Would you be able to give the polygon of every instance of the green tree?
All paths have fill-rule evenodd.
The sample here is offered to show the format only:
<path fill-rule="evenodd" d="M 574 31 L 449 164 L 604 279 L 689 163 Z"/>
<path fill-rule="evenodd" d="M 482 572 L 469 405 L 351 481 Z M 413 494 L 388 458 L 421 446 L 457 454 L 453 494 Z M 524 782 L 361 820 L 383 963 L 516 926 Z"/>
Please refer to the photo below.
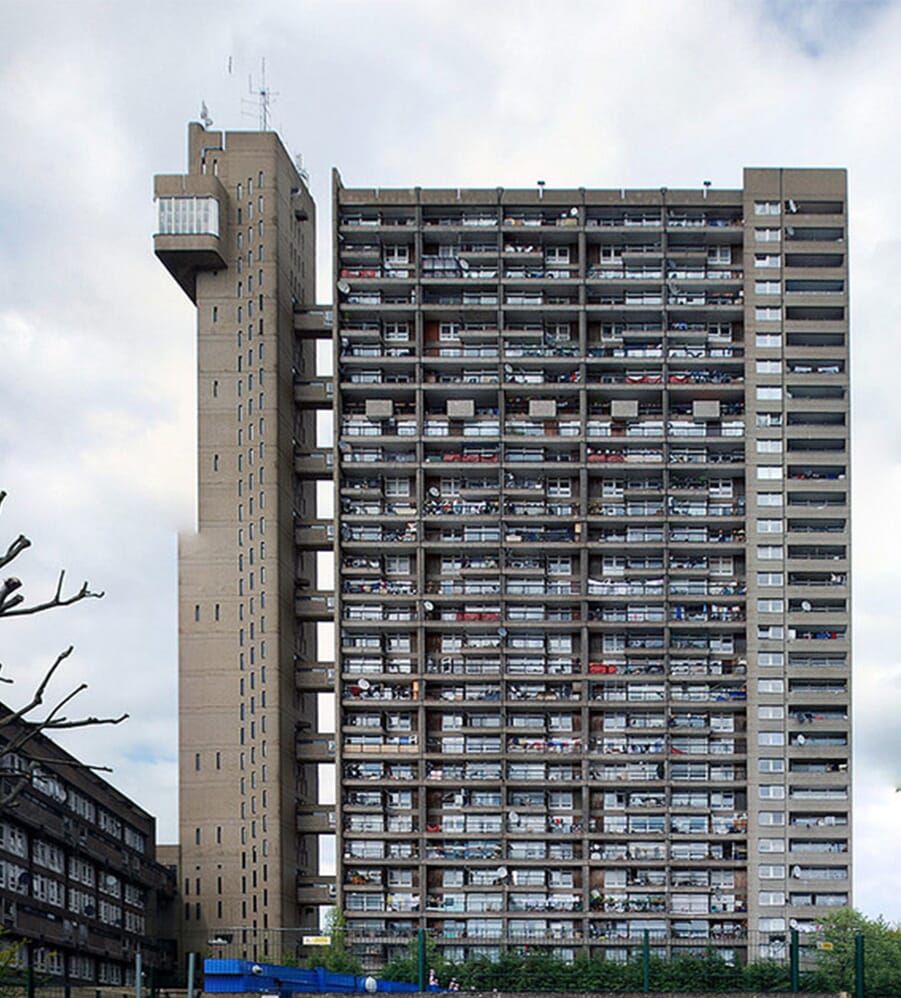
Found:
<path fill-rule="evenodd" d="M 405 949 L 389 959 L 381 969 L 380 976 L 384 979 L 418 984 L 418 937 L 414 936 L 408 943 Z M 434 970 L 440 986 L 446 987 L 452 976 L 457 976 L 459 981 L 459 967 L 444 960 L 434 940 L 427 935 L 426 940 L 426 974 Z"/>
<path fill-rule="evenodd" d="M 864 985 L 867 998 L 895 998 L 901 994 L 901 932 L 897 926 L 892 926 L 881 917 L 873 920 L 852 909 L 842 909 L 824 918 L 821 940 L 827 948 L 820 948 L 817 954 L 816 969 L 808 975 L 810 982 L 820 989 L 854 991 L 855 981 L 855 936 L 862 935 L 864 942 Z"/>
<path fill-rule="evenodd" d="M 24 982 L 24 975 L 20 961 L 20 956 L 25 946 L 25 940 L 11 939 L 7 934 L 5 929 L 0 928 L 0 998 L 12 998 L 21 994 Z"/>
<path fill-rule="evenodd" d="M 347 950 L 346 929 L 346 923 L 342 912 L 337 909 L 333 909 L 327 914 L 326 931 L 330 938 L 330 942 L 328 946 L 318 950 L 309 958 L 308 965 L 311 969 L 320 966 L 333 973 L 351 974 L 357 976 L 361 975 L 363 970 L 360 959 Z"/>

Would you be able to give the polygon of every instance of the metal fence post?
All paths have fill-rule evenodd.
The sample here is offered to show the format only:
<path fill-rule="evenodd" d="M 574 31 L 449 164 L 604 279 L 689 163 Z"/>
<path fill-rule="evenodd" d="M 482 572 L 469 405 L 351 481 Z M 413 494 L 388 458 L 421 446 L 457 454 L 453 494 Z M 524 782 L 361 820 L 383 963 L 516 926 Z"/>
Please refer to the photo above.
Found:
<path fill-rule="evenodd" d="M 649 930 L 644 928 L 643 933 L 642 960 L 643 970 L 643 989 L 644 993 L 650 993 L 650 943 Z"/>
<path fill-rule="evenodd" d="M 425 929 L 420 928 L 418 931 L 418 958 L 417 962 L 418 968 L 418 985 L 420 993 L 426 991 L 426 934 Z"/>
<path fill-rule="evenodd" d="M 25 946 L 27 963 L 26 974 L 26 980 L 27 998 L 35 998 L 35 984 L 34 969 L 33 965 L 34 961 L 33 948 L 32 944 L 29 940 Z"/>
<path fill-rule="evenodd" d="M 794 995 L 800 991 L 799 973 L 799 934 L 797 928 L 792 928 L 790 934 L 790 962 L 791 990 Z"/>
<path fill-rule="evenodd" d="M 855 936 L 855 998 L 864 998 L 864 937 L 862 933 L 857 933 Z"/>

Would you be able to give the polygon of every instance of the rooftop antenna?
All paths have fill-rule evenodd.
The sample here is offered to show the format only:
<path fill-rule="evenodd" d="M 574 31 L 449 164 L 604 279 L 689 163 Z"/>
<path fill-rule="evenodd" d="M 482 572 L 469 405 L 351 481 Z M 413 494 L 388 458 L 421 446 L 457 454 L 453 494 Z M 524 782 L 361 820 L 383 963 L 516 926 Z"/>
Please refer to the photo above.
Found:
<path fill-rule="evenodd" d="M 213 124 L 213 120 L 210 115 L 205 101 L 202 100 L 200 111 L 200 119 L 205 129 L 208 129 Z"/>
<path fill-rule="evenodd" d="M 268 131 L 270 127 L 270 109 L 272 100 L 278 96 L 278 92 L 269 89 L 266 84 L 266 60 L 261 58 L 261 69 L 260 86 L 255 90 L 251 74 L 248 79 L 250 95 L 257 108 L 259 119 L 259 131 Z"/>
<path fill-rule="evenodd" d="M 706 199 L 712 183 L 712 181 L 708 180 L 703 181 L 704 192 L 703 196 L 705 200 Z"/>
<path fill-rule="evenodd" d="M 543 198 L 544 190 L 546 183 L 546 181 L 542 179 L 537 180 L 538 194 L 539 198 Z"/>

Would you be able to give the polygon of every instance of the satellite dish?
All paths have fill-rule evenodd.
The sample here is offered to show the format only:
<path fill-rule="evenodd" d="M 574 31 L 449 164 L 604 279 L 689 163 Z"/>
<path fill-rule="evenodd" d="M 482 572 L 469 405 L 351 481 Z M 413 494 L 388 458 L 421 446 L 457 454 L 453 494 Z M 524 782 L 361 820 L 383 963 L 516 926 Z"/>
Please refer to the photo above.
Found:
<path fill-rule="evenodd" d="M 801 879 L 802 871 L 800 865 L 794 865 L 792 868 L 792 876 L 797 879 Z"/>
<path fill-rule="evenodd" d="M 812 603 L 808 600 L 803 600 L 800 605 L 802 611 L 806 612 L 810 612 L 812 609 Z"/>
<path fill-rule="evenodd" d="M 790 928 L 795 929 L 798 927 L 798 923 L 797 919 L 792 918 L 791 920 L 790 918 L 789 924 Z"/>
<path fill-rule="evenodd" d="M 796 742 L 799 746 L 803 746 L 806 742 L 806 736 L 803 734 L 798 734 Z"/>
<path fill-rule="evenodd" d="M 465 271 L 470 269 L 470 265 L 468 261 L 464 259 L 460 259 L 458 262 L 461 269 Z"/>
<path fill-rule="evenodd" d="M 513 369 L 512 365 L 508 364 L 504 364 L 504 372 L 507 374 L 512 374 L 514 369 Z"/>
<path fill-rule="evenodd" d="M 574 217 L 578 215 L 578 208 L 574 206 L 570 208 L 569 214 Z"/>
<path fill-rule="evenodd" d="M 517 811 L 511 811 L 509 814 L 509 819 L 511 824 L 518 825 L 520 821 L 520 817 Z"/>
<path fill-rule="evenodd" d="M 435 606 L 433 602 L 427 600 L 423 602 L 423 607 L 428 613 L 434 610 Z"/>
<path fill-rule="evenodd" d="M 371 685 L 369 681 L 364 678 L 360 678 L 356 684 L 360 689 L 365 690 L 370 689 Z"/>
<path fill-rule="evenodd" d="M 497 630 L 497 634 L 501 637 L 505 637 L 508 633 L 508 629 L 505 627 L 499 627 Z"/>
<path fill-rule="evenodd" d="M 336 285 L 337 289 L 340 293 L 345 295 L 349 293 L 351 289 L 350 285 L 347 281 L 343 280 L 339 280 Z"/>
<path fill-rule="evenodd" d="M 440 496 L 440 491 L 437 487 L 433 486 L 429 488 L 428 493 L 431 496 L 436 498 Z"/>
<path fill-rule="evenodd" d="M 496 872 L 497 876 L 501 878 L 505 878 L 508 874 L 508 869 L 504 866 L 499 866 Z"/>

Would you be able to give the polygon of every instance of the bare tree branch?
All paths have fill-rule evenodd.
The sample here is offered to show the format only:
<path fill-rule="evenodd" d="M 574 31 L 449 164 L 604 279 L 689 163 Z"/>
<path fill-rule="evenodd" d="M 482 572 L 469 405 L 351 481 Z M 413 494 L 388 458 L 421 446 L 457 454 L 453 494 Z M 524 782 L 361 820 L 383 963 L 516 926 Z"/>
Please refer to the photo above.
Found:
<path fill-rule="evenodd" d="M 68 760 L 46 757 L 32 757 L 32 761 L 39 765 L 67 766 L 80 769 L 88 769 L 92 771 L 107 772 L 113 772 L 112 768 L 108 766 L 84 763 L 74 759 Z"/>
<path fill-rule="evenodd" d="M 0 728 L 17 720 L 22 720 L 32 710 L 43 703 L 43 696 L 49 683 L 58 667 L 74 651 L 74 646 L 70 645 L 68 649 L 58 655 L 56 659 L 47 672 L 33 695 L 32 700 L 22 708 L 5 716 L 0 716 Z"/>
<path fill-rule="evenodd" d="M 25 607 L 17 605 L 22 602 L 22 597 L 17 594 L 8 599 L 6 594 L 19 587 L 22 583 L 17 579 L 6 579 L 0 588 L 0 616 L 7 617 L 35 614 L 57 607 L 65 607 L 89 598 L 103 598 L 104 592 L 91 591 L 88 583 L 84 582 L 80 590 L 71 596 L 63 597 L 62 592 L 65 570 L 61 570 L 55 595 L 49 600 L 42 603 Z M 12 583 L 12 589 L 8 588 Z"/>
<path fill-rule="evenodd" d="M 20 534 L 18 538 L 11 542 L 5 554 L 0 557 L 0 567 L 4 566 L 13 560 L 26 549 L 31 546 L 31 541 L 24 535 Z"/>
<path fill-rule="evenodd" d="M 56 702 L 45 716 L 37 718 L 31 716 L 43 705 L 50 685 L 61 665 L 73 652 L 72 645 L 56 657 L 24 706 L 14 710 L 0 704 L 4 713 L 0 714 L 0 809 L 10 806 L 32 782 L 42 763 L 48 767 L 69 766 L 78 769 L 109 772 L 109 767 L 81 763 L 74 759 L 39 757 L 25 751 L 31 742 L 45 732 L 102 725 L 117 725 L 129 718 L 127 713 L 114 717 L 89 716 L 70 718 L 61 713 L 88 685 L 81 683 Z M 60 570 L 55 592 L 50 599 L 31 605 L 24 605 L 24 598 L 21 593 L 22 581 L 13 575 L 0 580 L 0 618 L 36 614 L 58 607 L 66 607 L 87 599 L 103 597 L 104 593 L 92 591 L 86 581 L 78 591 L 64 596 L 65 570 Z M 30 547 L 32 542 L 21 533 L 0 556 L 0 569 L 8 564 Z M 0 507 L 8 494 L 0 489 Z M 4 676 L 0 682 L 9 684 L 13 681 Z"/>

